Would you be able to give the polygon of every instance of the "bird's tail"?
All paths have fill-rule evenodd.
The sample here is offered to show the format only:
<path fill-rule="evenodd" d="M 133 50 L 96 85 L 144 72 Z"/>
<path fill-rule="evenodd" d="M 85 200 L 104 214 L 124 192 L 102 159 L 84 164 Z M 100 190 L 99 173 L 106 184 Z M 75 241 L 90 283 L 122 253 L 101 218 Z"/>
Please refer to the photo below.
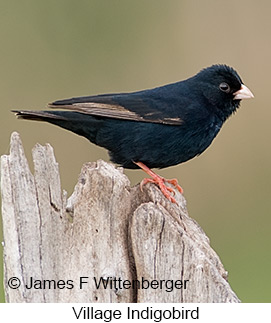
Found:
<path fill-rule="evenodd" d="M 56 125 L 73 132 L 84 137 L 88 138 L 91 142 L 96 143 L 96 134 L 100 127 L 100 122 L 104 122 L 98 118 L 87 115 L 82 113 L 69 111 L 42 111 L 20 110 L 11 110 L 16 114 L 17 118 L 22 119 L 47 122 Z"/>
<path fill-rule="evenodd" d="M 48 121 L 53 119 L 60 120 L 66 120 L 66 118 L 54 112 L 48 111 L 40 111 L 22 110 L 12 110 L 13 114 L 14 112 L 15 114 L 18 119 L 22 119 L 38 121 Z"/>

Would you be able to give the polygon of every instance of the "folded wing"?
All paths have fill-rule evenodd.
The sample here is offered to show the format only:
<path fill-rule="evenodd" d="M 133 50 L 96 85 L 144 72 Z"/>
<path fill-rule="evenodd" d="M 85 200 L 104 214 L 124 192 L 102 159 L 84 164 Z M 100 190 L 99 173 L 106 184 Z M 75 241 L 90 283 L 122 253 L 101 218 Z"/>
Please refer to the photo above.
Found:
<path fill-rule="evenodd" d="M 139 95 L 139 92 L 132 94 L 114 94 L 83 97 L 74 98 L 56 101 L 50 104 L 49 107 L 55 109 L 63 109 L 94 116 L 101 117 L 120 119 L 144 122 L 157 123 L 172 125 L 178 125 L 182 124 L 182 119 L 176 115 L 176 110 L 174 111 L 173 115 L 163 107 L 163 102 L 157 98 L 149 96 Z"/>

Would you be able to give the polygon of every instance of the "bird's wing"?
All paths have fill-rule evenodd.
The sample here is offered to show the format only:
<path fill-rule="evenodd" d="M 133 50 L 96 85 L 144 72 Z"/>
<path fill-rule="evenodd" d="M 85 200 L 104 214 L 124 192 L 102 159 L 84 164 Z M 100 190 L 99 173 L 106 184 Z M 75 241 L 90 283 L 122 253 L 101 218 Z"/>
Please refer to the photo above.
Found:
<path fill-rule="evenodd" d="M 110 94 L 94 96 L 73 98 L 69 99 L 56 101 L 48 105 L 51 108 L 57 108 L 69 110 L 85 114 L 94 116 L 128 120 L 171 125 L 180 125 L 183 121 L 177 114 L 177 110 L 171 108 L 167 109 L 168 102 L 157 97 L 149 95 L 146 91 L 142 91 L 142 94 L 139 92 L 119 94 Z"/>

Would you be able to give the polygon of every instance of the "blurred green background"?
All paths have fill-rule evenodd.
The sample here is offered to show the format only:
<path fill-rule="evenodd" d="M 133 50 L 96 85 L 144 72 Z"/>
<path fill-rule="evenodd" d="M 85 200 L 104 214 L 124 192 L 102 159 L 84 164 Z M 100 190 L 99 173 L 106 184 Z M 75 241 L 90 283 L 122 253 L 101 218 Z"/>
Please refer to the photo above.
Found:
<path fill-rule="evenodd" d="M 201 156 L 184 164 L 158 172 L 168 178 L 177 177 L 184 190 L 190 215 L 197 220 L 210 238 L 211 244 L 220 257 L 229 275 L 230 285 L 243 302 L 271 302 L 271 270 L 270 235 L 271 217 L 270 124 L 271 114 L 269 92 L 271 65 L 271 39 L 270 1 L 213 1 L 150 0 L 146 1 L 122 0 L 57 0 L 2 1 L 0 3 L 0 54 L 1 68 L 0 75 L 1 101 L 0 154 L 9 154 L 9 137 L 14 130 L 20 133 L 29 161 L 32 147 L 38 142 L 42 144 L 49 142 L 54 148 L 60 167 L 63 188 L 71 194 L 83 163 L 101 158 L 108 160 L 106 151 L 89 143 L 83 138 L 51 125 L 16 120 L 10 109 L 42 109 L 53 100 L 77 96 L 111 92 L 132 91 L 149 88 L 184 79 L 196 73 L 202 68 L 215 63 L 226 63 L 237 69 L 246 85 L 253 91 L 256 99 L 243 101 L 237 114 L 228 121 L 210 148 Z M 143 171 L 125 171 L 132 183 L 138 183 L 144 176 Z M 0 300 L 4 301 L 2 284 L 0 290 Z M 1 282 L 3 273 L 1 261 Z"/>

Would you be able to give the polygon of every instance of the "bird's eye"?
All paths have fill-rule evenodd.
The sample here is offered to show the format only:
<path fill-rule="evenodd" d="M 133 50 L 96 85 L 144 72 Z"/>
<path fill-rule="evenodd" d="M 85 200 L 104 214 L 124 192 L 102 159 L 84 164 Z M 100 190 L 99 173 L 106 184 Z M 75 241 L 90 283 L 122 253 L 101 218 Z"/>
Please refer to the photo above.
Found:
<path fill-rule="evenodd" d="M 223 82 L 219 85 L 220 90 L 224 92 L 229 93 L 230 91 L 230 87 L 227 83 Z"/>

